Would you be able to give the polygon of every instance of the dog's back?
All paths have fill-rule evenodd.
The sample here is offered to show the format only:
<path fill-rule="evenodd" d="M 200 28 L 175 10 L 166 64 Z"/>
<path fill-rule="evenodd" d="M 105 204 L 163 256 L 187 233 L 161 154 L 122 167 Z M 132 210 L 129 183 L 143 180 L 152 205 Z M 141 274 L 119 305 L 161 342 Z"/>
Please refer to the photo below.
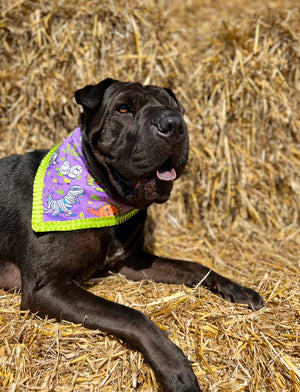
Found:
<path fill-rule="evenodd" d="M 34 151 L 24 155 L 13 155 L 0 160 L 0 263 L 0 288 L 10 289 L 16 287 L 21 288 L 21 281 L 19 267 L 21 250 L 27 248 L 28 231 L 30 228 L 32 190 L 32 186 L 35 174 L 39 164 L 47 151 L 43 150 Z"/>

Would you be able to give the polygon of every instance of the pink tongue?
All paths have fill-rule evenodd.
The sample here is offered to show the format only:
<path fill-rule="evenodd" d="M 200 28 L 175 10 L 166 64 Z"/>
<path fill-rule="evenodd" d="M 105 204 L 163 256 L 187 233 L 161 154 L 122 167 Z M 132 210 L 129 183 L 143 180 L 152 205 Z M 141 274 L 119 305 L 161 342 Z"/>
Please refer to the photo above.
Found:
<path fill-rule="evenodd" d="M 167 170 L 161 169 L 157 170 L 156 174 L 157 178 L 163 181 L 172 181 L 176 179 L 176 172 L 174 168 L 170 169 L 172 170 Z"/>

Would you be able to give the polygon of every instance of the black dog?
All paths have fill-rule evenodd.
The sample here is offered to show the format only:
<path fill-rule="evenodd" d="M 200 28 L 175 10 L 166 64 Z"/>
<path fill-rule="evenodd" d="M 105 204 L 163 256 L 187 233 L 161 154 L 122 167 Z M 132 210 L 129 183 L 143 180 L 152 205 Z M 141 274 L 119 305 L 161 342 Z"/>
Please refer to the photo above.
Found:
<path fill-rule="evenodd" d="M 55 222 L 50 231 L 42 225 L 40 230 L 32 228 L 31 220 L 37 206 L 32 207 L 34 193 L 39 193 L 33 186 L 38 168 L 49 151 L 39 150 L 21 156 L 16 155 L 0 160 L 0 287 L 7 289 L 17 287 L 22 290 L 22 308 L 61 320 L 67 320 L 117 335 L 134 348 L 142 352 L 155 374 L 164 391 L 200 391 L 197 380 L 188 361 L 178 347 L 173 344 L 155 324 L 138 311 L 95 296 L 79 285 L 95 275 L 104 275 L 109 271 L 117 271 L 134 280 L 147 278 L 158 282 L 181 283 L 192 286 L 202 281 L 203 285 L 232 301 L 249 305 L 254 310 L 264 306 L 261 297 L 251 289 L 241 286 L 197 263 L 157 257 L 143 251 L 143 229 L 146 217 L 146 208 L 153 203 L 162 203 L 168 200 L 174 182 L 182 173 L 188 157 L 188 131 L 183 119 L 184 109 L 171 90 L 137 83 L 123 83 L 109 78 L 94 86 L 88 86 L 76 92 L 75 97 L 78 104 L 82 105 L 81 138 L 84 165 L 88 170 L 87 182 L 97 203 L 99 194 L 104 192 L 110 202 L 104 202 L 101 208 L 88 207 L 80 218 L 88 212 L 94 214 L 90 221 L 97 226 L 90 228 L 86 227 L 68 226 L 66 231 L 62 231 L 64 224 Z M 61 190 L 44 195 L 47 187 L 40 193 L 47 198 L 41 213 L 51 219 L 61 219 L 65 222 L 76 218 L 75 208 L 81 205 L 87 194 L 77 183 L 82 176 L 80 165 L 75 166 L 75 175 L 70 164 L 59 160 L 59 153 L 56 149 L 47 162 L 61 179 L 61 186 L 69 186 L 68 193 Z M 71 147 L 67 147 L 71 157 L 78 158 Z M 103 224 L 98 227 L 100 216 L 104 216 Z M 123 209 L 129 208 L 124 217 L 120 216 Z M 104 205 L 105 211 L 100 211 Z"/>

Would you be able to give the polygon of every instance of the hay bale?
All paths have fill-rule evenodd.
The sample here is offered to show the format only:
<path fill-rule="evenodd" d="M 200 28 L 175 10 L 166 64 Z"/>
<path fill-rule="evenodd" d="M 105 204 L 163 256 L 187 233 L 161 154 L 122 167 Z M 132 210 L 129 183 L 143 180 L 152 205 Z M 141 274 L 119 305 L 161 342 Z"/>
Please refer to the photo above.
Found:
<path fill-rule="evenodd" d="M 112 276 L 89 288 L 94 293 L 141 310 L 170 334 L 170 338 L 182 348 L 189 359 L 204 391 L 277 391 L 300 392 L 299 330 L 300 300 L 299 160 L 300 16 L 298 1 L 275 0 L 267 2 L 192 0 L 188 2 L 140 1 L 132 3 L 127 1 L 97 3 L 91 0 L 52 2 L 48 0 L 38 3 L 31 0 L 1 3 L 1 85 L 0 156 L 53 146 L 77 125 L 78 109 L 72 97 L 76 89 L 106 77 L 164 85 L 173 88 L 184 104 L 191 135 L 190 161 L 184 177 L 176 185 L 171 201 L 165 205 L 152 207 L 148 227 L 147 246 L 157 253 L 199 261 L 230 277 L 255 288 L 263 295 L 267 307 L 257 312 L 226 302 L 202 288 L 194 290 L 182 286 L 157 284 L 151 282 L 133 283 L 120 276 Z M 118 338 L 70 324 L 43 320 L 19 310 L 20 294 L 0 291 L 0 391 L 143 391 L 158 390 L 154 377 L 141 355 L 128 349 Z"/>
<path fill-rule="evenodd" d="M 193 205 L 192 198 L 197 200 L 198 211 L 205 219 L 216 221 L 223 227 L 242 218 L 253 221 L 264 228 L 282 228 L 289 225 L 296 225 L 300 223 L 299 210 L 299 154 L 300 132 L 299 94 L 300 50 L 299 8 L 281 12 L 252 15 L 238 20 L 230 27 L 224 22 L 219 32 L 205 47 L 206 55 L 190 79 L 187 91 L 194 86 L 191 102 L 192 110 L 187 113 L 192 125 L 192 164 L 193 178 L 197 177 L 197 181 L 190 182 L 192 187 L 185 187 L 186 191 L 185 197 L 189 206 Z"/>

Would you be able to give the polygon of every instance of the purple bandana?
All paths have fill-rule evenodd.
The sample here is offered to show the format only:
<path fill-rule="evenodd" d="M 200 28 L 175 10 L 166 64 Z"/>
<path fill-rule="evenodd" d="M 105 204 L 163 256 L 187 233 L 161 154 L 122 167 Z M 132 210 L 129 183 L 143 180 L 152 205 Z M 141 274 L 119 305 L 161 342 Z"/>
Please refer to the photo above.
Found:
<path fill-rule="evenodd" d="M 35 232 L 62 231 L 111 226 L 117 225 L 126 221 L 140 210 L 116 201 L 109 196 L 95 179 L 90 174 L 87 169 L 87 164 L 82 151 L 81 134 L 80 128 L 76 128 L 64 141 L 63 143 L 53 148 L 42 161 L 35 177 L 33 195 L 32 227 Z"/>

